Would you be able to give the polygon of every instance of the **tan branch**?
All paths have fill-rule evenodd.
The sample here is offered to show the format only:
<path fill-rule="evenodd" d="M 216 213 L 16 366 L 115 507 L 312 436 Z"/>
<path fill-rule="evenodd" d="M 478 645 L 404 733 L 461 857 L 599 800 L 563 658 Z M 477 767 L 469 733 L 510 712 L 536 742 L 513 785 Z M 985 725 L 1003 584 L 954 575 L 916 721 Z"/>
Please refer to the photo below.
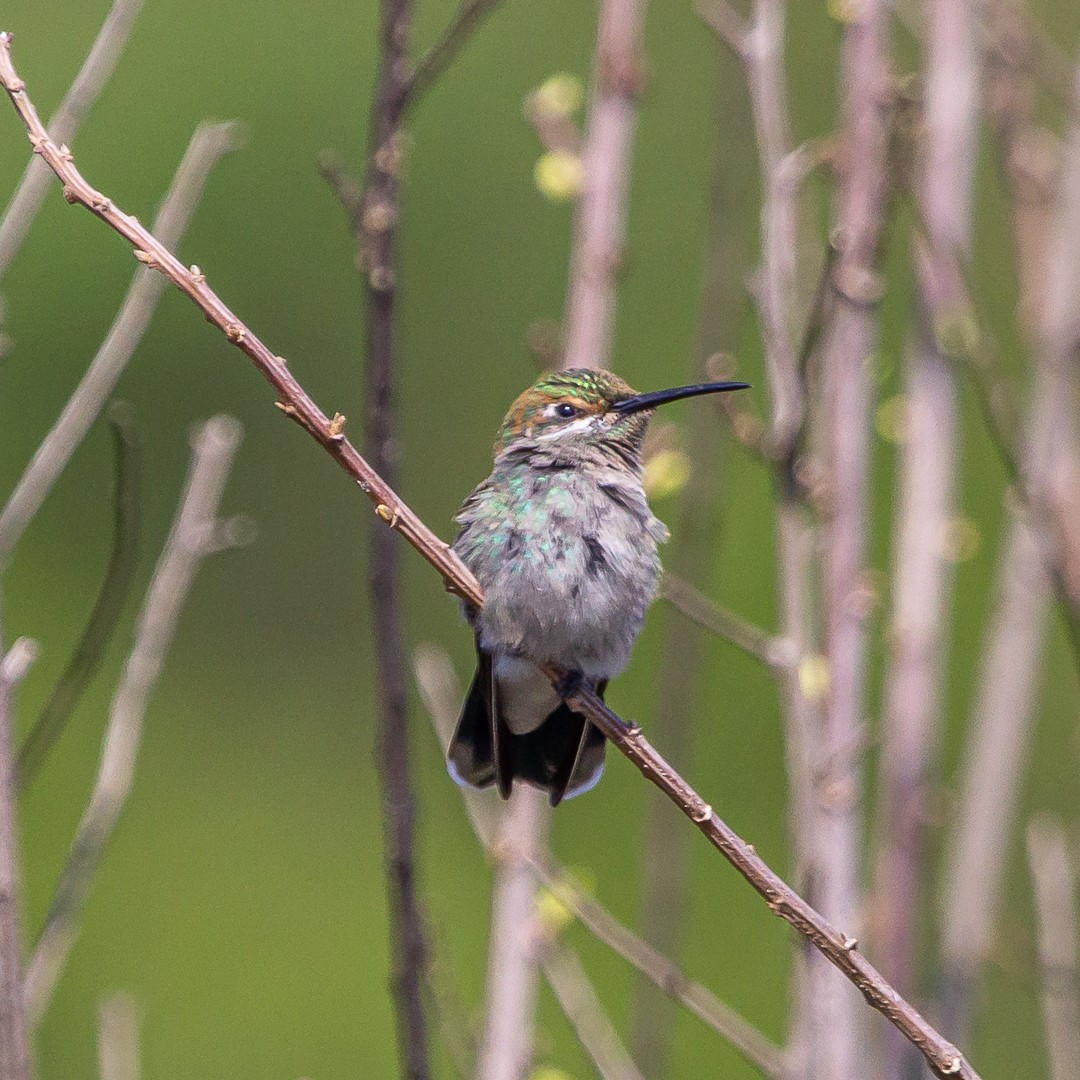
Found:
<path fill-rule="evenodd" d="M 123 52 L 143 0 L 115 0 L 80 70 L 47 126 L 52 139 L 59 144 L 71 143 L 94 103 L 109 80 Z M 46 164 L 34 159 L 28 165 L 0 224 L 0 279 L 4 276 L 21 246 L 44 199 L 51 178 Z"/>
<path fill-rule="evenodd" d="M 1042 1010 L 1050 1068 L 1050 1080 L 1073 1080 L 1080 1074 L 1080 984 L 1078 980 L 1076 888 L 1076 874 L 1069 848 L 1069 838 L 1059 820 L 1044 813 L 1032 819 L 1028 826 L 1026 840 L 1038 925 L 1038 950 L 1042 989 Z"/>
<path fill-rule="evenodd" d="M 941 903 L 941 944 L 944 970 L 942 1020 L 958 1038 L 966 1036 L 980 971 L 994 936 L 1010 845 L 1017 823 L 1022 786 L 1029 757 L 1045 641 L 1054 560 L 1046 557 L 1044 506 L 1025 495 L 1013 501 L 999 563 L 997 592 L 984 643 L 974 705 L 961 764 L 953 825 L 947 843 Z M 1069 251 L 1059 251 L 1057 260 L 1048 261 L 1048 243 L 1055 230 L 1054 185 L 1044 181 L 1058 166 L 1057 148 L 1047 143 L 1038 124 L 1034 88 L 1013 50 L 991 53 L 988 59 L 987 108 L 1004 166 L 1021 298 L 1031 333 L 1051 278 L 1068 273 Z M 1062 410 L 1060 375 L 1052 351 L 1037 355 L 1017 470 L 1018 491 L 1024 491 L 1024 478 L 1060 467 L 1054 446 L 1057 425 L 1068 420 L 1068 405 Z M 999 14 L 1010 22 L 1017 16 L 1012 5 L 1001 5 Z M 1073 124 L 1073 154 L 1080 152 L 1080 126 Z M 1007 36 L 1019 42 L 1022 28 L 1014 23 Z"/>
<path fill-rule="evenodd" d="M 607 908 L 579 886 L 570 874 L 549 857 L 534 864 L 534 871 L 557 898 L 594 936 L 646 977 L 673 1000 L 680 1003 L 723 1038 L 764 1075 L 781 1080 L 788 1075 L 787 1064 L 782 1050 L 767 1039 L 759 1030 L 702 984 L 689 978 L 678 966 L 613 916 Z"/>
<path fill-rule="evenodd" d="M 772 668 L 782 670 L 789 669 L 797 662 L 789 643 L 770 634 L 739 615 L 715 603 L 684 579 L 670 572 L 664 572 L 659 596 L 694 624 L 733 644 L 744 652 Z"/>
<path fill-rule="evenodd" d="M 99 1080 L 139 1080 L 141 1074 L 139 1051 L 140 1010 L 136 1001 L 127 994 L 117 993 L 104 1000 L 99 1007 L 98 1044 Z"/>
<path fill-rule="evenodd" d="M 926 5 L 926 74 L 922 116 L 925 150 L 918 185 L 918 202 L 935 257 L 918 260 L 920 293 L 915 340 L 908 353 L 904 388 L 909 429 L 901 454 L 894 568 L 891 661 L 886 679 L 878 823 L 880 846 L 875 884 L 875 941 L 880 944 L 882 965 L 903 992 L 912 994 L 917 984 L 916 959 L 926 866 L 926 803 L 942 725 L 942 686 L 946 668 L 948 615 L 954 574 L 943 541 L 956 512 L 958 400 L 953 367 L 941 341 L 942 319 L 961 310 L 964 299 L 948 263 L 965 259 L 970 247 L 971 211 L 978 132 L 979 59 L 976 42 L 976 10 L 971 0 L 934 0 Z M 915 1069 L 911 1048 L 890 1031 L 884 1045 L 885 1071 L 900 1075 Z"/>
<path fill-rule="evenodd" d="M 496 874 L 491 919 L 484 1027 L 476 1073 L 477 1080 L 524 1080 L 530 1071 L 533 1049 L 533 1030 L 537 984 L 533 928 L 537 891 L 530 865 L 546 844 L 551 814 L 543 791 L 519 784 L 503 814 L 491 852 L 495 862 Z"/>
<path fill-rule="evenodd" d="M 645 1080 L 630 1056 L 600 1001 L 576 952 L 565 943 L 557 941 L 547 946 L 542 946 L 541 967 L 564 1013 L 596 1068 L 601 1080 Z"/>
<path fill-rule="evenodd" d="M 304 391 L 281 358 L 272 353 L 208 286 L 204 275 L 187 268 L 134 219 L 118 210 L 105 196 L 91 187 L 74 166 L 73 157 L 50 141 L 10 59 L 11 34 L 0 32 L 0 80 L 25 124 L 34 147 L 63 181 L 68 200 L 83 205 L 131 243 L 141 261 L 165 274 L 251 360 L 279 394 L 281 409 L 322 445 L 374 503 L 379 517 L 398 531 L 444 578 L 453 591 L 479 608 L 484 599 L 479 584 L 444 542 L 440 541 L 398 497 Z M 569 704 L 590 718 L 643 775 L 663 792 L 767 902 L 771 910 L 801 933 L 858 987 L 871 1006 L 881 1012 L 917 1044 L 936 1076 L 973 1080 L 978 1075 L 962 1055 L 904 1000 L 859 952 L 855 939 L 839 932 L 783 882 L 650 745 L 639 728 L 619 718 L 591 691 L 583 690 L 567 698 Z M 561 683 L 566 673 L 547 667 L 544 674 Z"/>
<path fill-rule="evenodd" d="M 19 871 L 16 826 L 16 792 L 12 736 L 14 692 L 35 657 L 36 647 L 26 639 L 19 639 L 0 658 L 0 1080 L 30 1080 L 30 1060 L 18 902 Z"/>
<path fill-rule="evenodd" d="M 645 0 L 605 0 L 600 4 L 591 96 L 587 112 L 582 158 L 584 189 L 577 208 L 566 312 L 565 368 L 607 366 L 614 331 L 616 300 L 616 276 L 621 260 L 632 149 L 637 120 L 636 99 L 643 85 L 644 73 L 640 52 Z"/>

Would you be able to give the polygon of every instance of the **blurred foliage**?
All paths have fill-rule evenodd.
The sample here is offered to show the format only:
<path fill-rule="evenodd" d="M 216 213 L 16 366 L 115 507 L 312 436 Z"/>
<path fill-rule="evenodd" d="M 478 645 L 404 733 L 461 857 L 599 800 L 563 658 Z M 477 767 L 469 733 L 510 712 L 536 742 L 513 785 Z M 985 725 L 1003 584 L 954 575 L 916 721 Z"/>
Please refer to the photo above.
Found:
<path fill-rule="evenodd" d="M 146 438 L 145 582 L 179 493 L 191 424 L 222 409 L 241 417 L 248 433 L 224 509 L 257 519 L 257 544 L 211 560 L 201 572 L 150 712 L 136 790 L 90 902 L 84 931 L 38 1041 L 41 1077 L 92 1076 L 97 1002 L 117 988 L 132 992 L 145 1010 L 143 1057 L 148 1078 L 393 1076 L 378 790 L 372 770 L 371 644 L 362 574 L 370 507 L 301 431 L 280 418 L 260 377 L 178 296 L 169 294 L 122 384 Z M 147 0 L 125 58 L 74 146 L 83 173 L 124 208 L 148 222 L 196 123 L 211 116 L 242 119 L 250 142 L 217 170 L 181 252 L 292 367 L 324 409 L 362 418 L 360 283 L 343 214 L 314 170 L 317 154 L 330 146 L 360 164 L 374 64 L 376 4 Z M 413 119 L 401 254 L 403 362 L 399 393 L 403 496 L 444 536 L 459 500 L 488 470 L 490 439 L 507 404 L 533 377 L 526 332 L 561 313 L 573 206 L 538 193 L 532 170 L 543 150 L 521 113 L 525 95 L 559 72 L 556 90 L 588 80 L 596 9 L 575 0 L 505 1 Z M 619 372 L 642 389 L 681 382 L 690 370 L 713 143 L 747 130 L 730 119 L 747 107 L 740 71 L 685 4 L 655 5 L 648 28 L 649 88 L 642 106 L 616 353 Z M 0 491 L 8 492 L 104 335 L 136 264 L 124 244 L 54 191 L 2 287 L 13 346 L 0 367 L 3 420 Z M 109 545 L 111 468 L 107 427 L 99 422 L 21 545 L 6 576 L 6 632 L 39 637 L 45 651 L 20 697 L 23 732 L 65 664 L 98 588 Z M 693 713 L 695 754 L 677 765 L 778 870 L 787 867 L 783 754 L 775 689 L 767 673 L 732 647 L 710 642 L 704 701 Z M 482 1001 L 490 877 L 418 701 L 414 699 L 415 774 L 420 787 L 421 880 L 439 962 L 470 1009 Z M 696 844 L 686 968 L 777 1040 L 783 1033 L 790 936 L 720 858 Z M 1001 533 L 1004 474 L 968 387 L 964 392 L 963 522 L 978 541 L 958 568 L 942 784 L 950 786 L 964 730 Z M 130 637 L 133 609 L 69 731 L 23 805 L 26 937 L 33 939 L 89 787 L 110 695 Z M 972 1058 L 987 1076 L 1044 1077 L 1027 885 L 1019 856 L 1013 860 L 998 955 L 987 980 Z M 639 825 L 650 790 L 615 754 L 602 787 L 558 811 L 555 844 L 565 859 L 592 868 L 598 896 L 630 922 L 637 916 Z M 775 626 L 770 479 L 759 465 L 732 449 L 724 466 L 726 524 L 695 584 L 764 626 Z M 20 70 L 45 115 L 61 98 L 108 8 L 108 1 L 15 0 L 4 7 Z M 872 566 L 887 569 L 895 440 L 901 433 L 897 366 L 908 335 L 911 286 L 902 227 L 893 228 L 881 346 Z M 1026 803 L 1077 818 L 1077 696 L 1063 637 L 1055 621 Z M 794 122 L 799 139 L 831 131 L 840 5 L 794 5 L 788 45 Z M 1026 363 L 1011 316 L 1016 300 L 1002 197 L 987 153 L 981 175 L 975 287 L 1014 374 Z M 447 646 L 466 678 L 472 645 L 456 607 L 426 566 L 405 558 L 411 637 Z M 689 1014 L 681 1018 L 671 1077 L 751 1077 L 755 1073 Z M 655 608 L 628 673 L 610 691 L 615 708 L 648 726 L 665 611 Z M 538 1077 L 586 1077 L 590 1072 L 550 995 L 541 1002 Z M 577 928 L 569 929 L 618 1025 L 628 1017 L 629 970 Z M 18 121 L 0 116 L 0 192 L 12 191 L 29 155 Z M 758 406 L 764 403 L 757 329 L 749 308 L 731 335 Z M 754 175 L 725 192 L 718 223 L 757 221 Z M 1042 0 L 1036 11 L 1070 48 L 1080 11 L 1070 0 Z M 435 39 L 455 0 L 424 0 L 417 15 L 417 46 Z M 880 615 L 871 622 L 875 689 L 886 648 Z M 901 67 L 916 59 L 911 35 L 897 31 Z M 675 500 L 657 503 L 671 524 Z"/>

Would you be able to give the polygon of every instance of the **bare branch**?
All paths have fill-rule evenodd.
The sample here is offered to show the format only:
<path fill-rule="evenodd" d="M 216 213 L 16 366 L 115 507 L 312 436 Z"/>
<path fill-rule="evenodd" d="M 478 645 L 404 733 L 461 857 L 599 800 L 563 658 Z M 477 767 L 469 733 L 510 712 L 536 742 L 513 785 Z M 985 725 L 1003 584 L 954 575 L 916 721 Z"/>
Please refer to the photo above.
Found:
<path fill-rule="evenodd" d="M 411 78 L 406 81 L 402 91 L 409 105 L 415 104 L 451 65 L 488 16 L 502 0 L 463 0 L 458 12 L 436 43 L 417 63 Z"/>
<path fill-rule="evenodd" d="M 727 0 L 698 0 L 694 7 L 698 14 L 716 33 L 740 60 L 746 61 L 750 50 L 749 42 L 753 31 L 744 18 Z"/>
<path fill-rule="evenodd" d="M 114 439 L 115 473 L 113 545 L 101 588 L 83 633 L 69 662 L 21 748 L 16 767 L 16 783 L 20 792 L 29 786 L 64 730 L 76 707 L 99 668 L 129 595 L 138 561 L 140 538 L 141 445 L 129 409 L 113 407 L 110 418 Z"/>
<path fill-rule="evenodd" d="M 1077 297 L 1080 293 L 1080 254 L 1069 240 L 1080 232 L 1080 65 L 1075 69 L 1073 99 L 1076 110 L 1062 149 L 1060 185 L 1053 223 L 1045 248 L 1044 289 L 1037 330 L 1038 362 L 1046 398 L 1045 427 L 1032 433 L 1032 461 L 1027 487 L 1037 507 L 1044 505 L 1053 509 L 1054 534 L 1048 537 L 1051 547 L 1050 568 L 1070 601 L 1075 616 L 1070 626 L 1076 634 L 1080 609 L 1080 433 L 1075 412 L 1079 383 L 1077 357 L 1080 352 L 1080 319 L 1077 314 Z"/>
<path fill-rule="evenodd" d="M 920 881 L 924 880 L 926 800 L 942 722 L 942 682 L 946 665 L 948 612 L 954 573 L 942 541 L 955 514 L 957 399 L 952 363 L 940 345 L 940 312 L 960 312 L 965 297 L 951 292 L 932 298 L 935 285 L 940 289 L 951 277 L 941 258 L 922 275 L 917 337 L 909 352 L 904 382 L 909 432 L 901 450 L 891 633 L 892 659 L 886 682 L 878 825 L 882 836 L 875 885 L 876 936 L 885 970 L 905 994 L 915 991 L 918 920 L 922 910 Z M 927 57 L 923 115 L 926 146 L 918 199 L 933 249 L 964 258 L 970 247 L 970 225 L 978 119 L 979 67 L 975 32 L 976 12 L 972 0 L 936 0 L 926 5 Z M 890 1031 L 884 1046 L 886 1072 L 899 1075 L 917 1068 L 911 1047 Z"/>
<path fill-rule="evenodd" d="M 601 1080 L 645 1080 L 631 1058 L 598 997 L 576 952 L 564 942 L 556 942 L 543 950 L 541 967 L 564 1013 L 574 1029 L 581 1044 L 592 1060 Z"/>
<path fill-rule="evenodd" d="M 428 964 L 427 932 L 417 893 L 415 851 L 416 800 L 410 768 L 400 550 L 392 534 L 373 521 L 369 536 L 368 588 L 371 604 L 377 691 L 376 763 L 382 791 L 384 852 L 391 933 L 391 994 L 394 1007 L 401 1077 L 411 1080 L 427 1080 L 430 1074 L 427 1018 L 423 990 Z M 369 410 L 365 450 L 374 470 L 391 486 L 395 480 L 397 455 L 394 404 L 398 362 L 396 245 L 403 149 L 402 126 L 409 90 L 407 49 L 413 9 L 412 0 L 382 0 L 379 62 L 374 91 L 368 146 L 368 170 L 362 196 L 350 215 L 366 286 L 366 387 Z M 343 172 L 337 189 L 344 198 L 351 192 Z"/>
<path fill-rule="evenodd" d="M 600 4 L 592 90 L 587 116 L 583 149 L 584 189 L 577 208 L 566 313 L 566 344 L 564 368 L 604 367 L 610 357 L 616 309 L 616 273 L 621 259 L 632 148 L 636 125 L 636 100 L 644 80 L 640 48 L 645 0 L 605 0 Z"/>
<path fill-rule="evenodd" d="M 528 1075 L 533 1049 L 533 1023 L 536 993 L 536 959 L 532 935 L 537 891 L 530 865 L 545 845 L 550 816 L 545 794 L 536 788 L 519 784 L 512 796 L 492 851 L 497 866 L 491 923 L 484 1028 L 476 1074 L 478 1080 L 520 1080 Z"/>
<path fill-rule="evenodd" d="M 886 198 L 888 6 L 883 0 L 867 0 L 845 25 L 841 59 L 841 131 L 838 147 L 839 184 L 831 299 L 816 356 L 822 377 L 820 435 L 828 472 L 828 505 L 823 536 L 823 598 L 828 685 L 820 751 L 834 762 L 828 782 L 829 811 L 820 815 L 814 899 L 825 915 L 846 925 L 857 925 L 862 915 L 862 779 L 858 758 L 844 751 L 861 740 L 865 687 L 865 606 L 860 599 L 866 566 L 867 483 L 870 451 L 870 383 L 864 368 L 877 346 L 878 255 Z M 817 1023 L 832 1036 L 821 1043 L 822 1075 L 853 1080 L 864 1072 L 866 1030 L 857 998 L 834 980 L 824 983 Z"/>
<path fill-rule="evenodd" d="M 35 1026 L 43 1016 L 79 931 L 79 918 L 93 878 L 131 790 L 146 711 L 176 629 L 180 612 L 206 551 L 205 542 L 214 525 L 216 513 L 241 435 L 238 422 L 222 415 L 207 422 L 193 438 L 191 463 L 185 489 L 168 539 L 151 580 L 135 632 L 135 640 L 112 704 L 95 785 L 76 833 L 41 935 L 29 963 L 26 981 L 26 1009 Z"/>
<path fill-rule="evenodd" d="M 693 623 L 736 646 L 748 655 L 773 668 L 790 669 L 797 660 L 789 644 L 771 635 L 737 614 L 716 604 L 685 580 L 666 570 L 661 584 L 660 597 Z"/>
<path fill-rule="evenodd" d="M 65 407 L 33 457 L 0 514 L 0 566 L 6 561 L 78 446 L 112 394 L 121 375 L 145 333 L 167 283 L 148 268 L 137 271 L 107 337 Z M 213 168 L 223 156 L 237 146 L 238 128 L 234 124 L 201 125 L 194 134 L 155 221 L 154 232 L 163 246 L 173 248 L 179 243 Z M 68 153 L 61 148 L 55 148 L 59 157 Z"/>
<path fill-rule="evenodd" d="M 561 361 L 564 368 L 603 368 L 609 364 L 615 312 L 615 270 L 621 249 L 632 144 L 636 121 L 635 97 L 642 77 L 638 53 L 645 0 L 602 0 L 599 7 L 592 90 L 582 155 L 586 186 L 578 205 L 571 256 L 566 321 L 566 347 Z M 487 1023 L 478 1073 L 481 1080 L 516 1080 L 530 1062 L 535 991 L 535 956 L 521 939 L 521 926 L 514 927 L 511 919 L 527 919 L 535 903 L 536 883 L 519 859 L 544 848 L 551 812 L 537 791 L 527 788 L 514 796 L 505 828 L 513 849 L 506 858 L 500 856 L 496 881 L 487 984 Z"/>
<path fill-rule="evenodd" d="M 784 1053 L 742 1016 L 718 998 L 704 985 L 691 979 L 670 960 L 614 917 L 607 908 L 581 888 L 567 871 L 549 857 L 533 865 L 535 872 L 554 894 L 594 936 L 635 968 L 675 1001 L 680 1003 L 734 1047 L 749 1062 L 767 1076 L 781 1080 L 788 1075 Z"/>
<path fill-rule="evenodd" d="M 139 1058 L 139 1043 L 140 1009 L 134 999 L 122 992 L 104 999 L 99 1008 L 98 1043 L 99 1073 L 100 1080 L 139 1080 L 141 1074 Z"/>
<path fill-rule="evenodd" d="M 28 639 L 18 639 L 0 660 L 0 1080 L 30 1080 L 29 1043 L 24 995 L 24 982 L 18 904 L 18 844 L 15 825 L 16 799 L 12 750 L 13 693 L 34 659 L 36 648 Z"/>
<path fill-rule="evenodd" d="M 1076 874 L 1070 854 L 1067 834 L 1059 821 L 1047 813 L 1032 819 L 1027 828 L 1027 850 L 1038 922 L 1038 948 L 1042 985 L 1042 1009 L 1050 1067 L 1050 1080 L 1071 1080 L 1080 1074 L 1080 1009 L 1077 950 Z"/>
<path fill-rule="evenodd" d="M 317 168 L 320 175 L 326 182 L 342 205 L 354 230 L 361 228 L 365 194 L 363 185 L 352 172 L 339 154 L 328 149 L 320 154 L 317 163 Z"/>
<path fill-rule="evenodd" d="M 142 226 L 86 183 L 70 157 L 49 141 L 10 57 L 11 34 L 0 32 L 0 79 L 38 150 L 64 183 L 68 198 L 83 205 L 130 242 L 143 258 L 172 281 L 254 364 L 280 395 L 282 411 L 308 431 L 358 484 L 375 506 L 378 516 L 397 531 L 441 573 L 454 592 L 478 608 L 483 607 L 483 594 L 476 580 L 445 543 L 438 540 L 375 471 L 309 397 L 285 365 L 245 326 L 207 285 L 204 277 L 189 270 Z M 588 717 L 652 784 L 660 789 L 766 901 L 773 911 L 800 932 L 856 985 L 871 1006 L 881 1012 L 919 1046 L 932 1071 L 939 1077 L 975 1080 L 977 1073 L 957 1050 L 905 1001 L 858 951 L 855 940 L 839 932 L 783 882 L 650 745 L 639 728 L 619 718 L 591 691 L 583 690 L 567 699 L 568 704 Z M 545 665 L 544 674 L 560 684 L 566 673 Z"/>
<path fill-rule="evenodd" d="M 109 80 L 124 50 L 135 19 L 141 8 L 143 0 L 115 0 L 83 65 L 47 126 L 53 141 L 59 144 L 70 144 L 102 90 Z M 43 201 L 50 179 L 48 167 L 34 158 L 28 165 L 0 224 L 0 279 L 5 274 L 22 244 Z"/>

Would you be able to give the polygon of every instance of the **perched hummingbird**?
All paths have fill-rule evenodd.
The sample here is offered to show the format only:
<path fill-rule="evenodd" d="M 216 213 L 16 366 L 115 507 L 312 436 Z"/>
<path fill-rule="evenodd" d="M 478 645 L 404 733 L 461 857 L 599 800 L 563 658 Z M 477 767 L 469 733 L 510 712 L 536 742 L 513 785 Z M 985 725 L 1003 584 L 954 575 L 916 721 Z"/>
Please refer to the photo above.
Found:
<path fill-rule="evenodd" d="M 465 608 L 476 637 L 478 667 L 448 751 L 448 768 L 456 782 L 477 788 L 494 784 L 508 798 L 515 778 L 548 791 L 551 804 L 593 788 L 603 772 L 605 740 L 599 730 L 570 708 L 536 664 L 551 663 L 569 674 L 565 690 L 584 682 L 602 697 L 609 679 L 623 671 L 662 573 L 656 545 L 668 538 L 668 529 L 650 512 L 642 482 L 642 444 L 656 406 L 693 395 L 746 388 L 745 382 L 710 383 L 639 394 L 617 376 L 604 370 L 572 369 L 546 374 L 515 400 L 504 420 L 494 447 L 494 470 L 466 499 L 455 519 L 462 527 L 452 547 L 478 579 L 486 594 L 483 609 Z"/>

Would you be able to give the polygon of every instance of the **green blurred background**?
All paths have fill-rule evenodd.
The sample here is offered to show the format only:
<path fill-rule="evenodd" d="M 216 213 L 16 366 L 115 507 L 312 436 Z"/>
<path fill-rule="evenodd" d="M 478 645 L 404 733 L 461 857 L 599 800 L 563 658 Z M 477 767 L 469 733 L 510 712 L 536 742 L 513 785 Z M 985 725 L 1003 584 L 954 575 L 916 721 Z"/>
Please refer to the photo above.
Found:
<path fill-rule="evenodd" d="M 224 507 L 257 519 L 257 544 L 204 563 L 148 716 L 136 788 L 88 905 L 83 932 L 37 1042 L 42 1078 L 92 1075 L 97 1003 L 109 991 L 128 989 L 142 1006 L 146 1077 L 323 1078 L 394 1075 L 379 800 L 373 766 L 371 647 L 363 576 L 369 505 L 305 435 L 278 415 L 259 375 L 180 296 L 169 293 L 121 385 L 146 438 L 145 583 L 176 503 L 192 424 L 220 410 L 239 416 L 247 431 Z M 248 128 L 248 145 L 217 168 L 180 252 L 290 365 L 325 410 L 362 418 L 361 285 L 343 215 L 313 166 L 327 146 L 360 164 L 375 57 L 376 4 L 146 0 L 129 48 L 74 147 L 83 173 L 125 209 L 148 222 L 198 121 L 236 117 Z M 562 315 L 572 209 L 546 200 L 532 181 L 540 145 L 521 112 L 524 95 L 555 71 L 588 77 L 596 8 L 587 2 L 507 0 L 414 115 L 401 249 L 401 494 L 447 537 L 456 505 L 488 468 L 490 439 L 507 404 L 535 375 L 524 339 L 532 321 Z M 690 371 L 710 174 L 717 131 L 723 158 L 747 163 L 723 194 L 722 227 L 755 243 L 756 184 L 741 75 L 685 3 L 654 5 L 646 32 L 651 83 L 641 109 L 616 355 L 619 372 L 643 389 L 683 382 Z M 54 190 L 3 286 L 13 347 L 0 366 L 0 493 L 7 494 L 104 336 L 136 265 L 125 244 Z M 5 579 L 5 633 L 39 638 L 44 650 L 19 699 L 24 732 L 66 661 L 97 590 L 109 547 L 112 470 L 108 429 L 99 422 L 20 545 Z M 705 693 L 685 710 L 695 752 L 677 765 L 777 869 L 788 869 L 782 741 L 775 689 L 766 672 L 724 642 L 709 641 Z M 470 1011 L 482 1002 L 490 876 L 414 693 L 415 776 L 419 787 L 420 877 L 440 967 Z M 702 843 L 696 844 L 686 968 L 777 1040 L 783 1037 L 790 936 L 740 878 Z M 39 927 L 96 767 L 100 735 L 138 604 L 132 604 L 102 672 L 21 811 L 27 935 Z M 943 780 L 948 787 L 961 745 L 1000 540 L 1004 475 L 966 389 L 961 508 L 979 530 L 978 550 L 958 568 Z M 999 948 L 982 993 L 972 1059 L 987 1077 L 1045 1077 L 1027 879 L 1016 843 Z M 650 790 L 615 754 L 602 787 L 557 812 L 554 845 L 567 862 L 591 868 L 599 897 L 628 922 L 637 918 L 641 824 Z M 695 583 L 749 618 L 775 627 L 770 477 L 733 450 L 724 456 L 724 526 Z M 0 19 L 15 35 L 15 60 L 44 116 L 58 103 L 108 9 L 108 2 L 13 1 Z M 1063 634 L 1055 619 L 1025 805 L 1077 816 L 1077 696 Z M 832 130 L 839 28 L 823 4 L 794 4 L 789 39 L 793 118 L 799 139 Z M 988 159 L 980 178 L 977 286 L 1016 373 L 1026 363 L 1011 325 L 1016 295 L 1000 194 Z M 440 643 L 468 678 L 472 641 L 432 572 L 411 553 L 405 557 L 410 640 Z M 896 393 L 911 304 L 902 230 L 896 229 L 879 360 L 881 400 Z M 666 613 L 658 607 L 610 699 L 617 710 L 648 725 Z M 671 1077 L 757 1075 L 691 1016 L 680 1018 Z M 577 929 L 571 931 L 617 1024 L 629 1017 L 630 971 Z M 581 1078 L 591 1071 L 549 996 L 542 999 L 538 1060 Z M 895 446 L 876 441 L 873 566 L 887 570 Z M 763 407 L 757 331 L 748 305 L 728 305 L 743 315 L 709 346 L 735 349 Z M 0 193 L 12 192 L 28 157 L 22 126 L 0 113 Z M 1080 9 L 1068 0 L 1046 0 L 1036 12 L 1067 50 L 1076 39 Z M 453 0 L 423 0 L 415 23 L 418 46 L 432 41 L 455 8 Z M 880 611 L 871 622 L 875 687 L 885 652 Z M 915 62 L 914 43 L 898 31 L 900 66 Z M 674 524 L 675 499 L 656 506 Z M 692 404 L 666 418 L 686 425 Z"/>

